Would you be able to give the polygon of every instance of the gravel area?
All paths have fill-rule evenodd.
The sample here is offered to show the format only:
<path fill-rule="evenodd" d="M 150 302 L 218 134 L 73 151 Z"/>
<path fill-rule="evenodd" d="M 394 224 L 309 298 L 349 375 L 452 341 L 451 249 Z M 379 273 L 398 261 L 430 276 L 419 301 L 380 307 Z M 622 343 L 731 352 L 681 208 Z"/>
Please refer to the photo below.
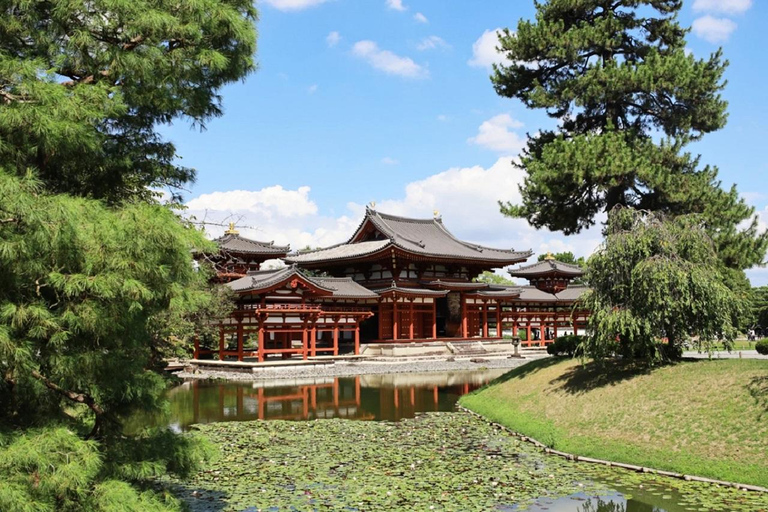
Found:
<path fill-rule="evenodd" d="M 734 351 L 730 352 L 726 351 L 717 351 L 712 354 L 712 359 L 736 359 L 740 358 L 747 359 L 763 359 L 768 360 L 768 355 L 764 355 L 758 354 L 756 350 L 743 350 L 739 351 Z M 700 353 L 696 351 L 687 351 L 682 355 L 687 358 L 704 359 L 710 358 L 706 352 Z"/>
<path fill-rule="evenodd" d="M 545 354 L 527 354 L 522 358 L 498 358 L 477 356 L 474 363 L 468 359 L 451 361 L 445 359 L 423 360 L 415 360 L 399 362 L 359 361 L 338 361 L 331 364 L 326 364 L 307 366 L 290 366 L 270 367 L 249 371 L 228 371 L 201 369 L 194 373 L 185 371 L 178 373 L 177 376 L 184 379 L 222 379 L 236 381 L 253 381 L 283 379 L 292 379 L 310 377 L 339 377 L 374 374 L 441 372 L 452 371 L 500 368 L 515 368 L 533 360 L 549 357 Z"/>

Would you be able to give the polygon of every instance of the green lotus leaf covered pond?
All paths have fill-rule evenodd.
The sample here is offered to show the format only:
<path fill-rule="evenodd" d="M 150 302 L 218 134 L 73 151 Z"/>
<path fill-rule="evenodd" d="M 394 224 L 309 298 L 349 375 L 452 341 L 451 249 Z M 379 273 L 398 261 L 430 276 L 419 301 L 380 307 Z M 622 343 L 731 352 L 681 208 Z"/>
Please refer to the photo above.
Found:
<path fill-rule="evenodd" d="M 334 419 L 303 422 L 271 421 L 234 422 L 199 425 L 193 435 L 204 435 L 218 447 L 221 454 L 201 472 L 186 481 L 163 481 L 195 511 L 288 510 L 531 510 L 561 497 L 585 502 L 567 510 L 630 510 L 631 495 L 648 495 L 666 512 L 695 510 L 768 512 L 768 495 L 569 461 L 541 453 L 538 449 L 467 413 L 427 413 L 400 422 L 364 422 Z M 607 506 L 594 505 L 589 496 L 620 496 L 620 503 Z"/>

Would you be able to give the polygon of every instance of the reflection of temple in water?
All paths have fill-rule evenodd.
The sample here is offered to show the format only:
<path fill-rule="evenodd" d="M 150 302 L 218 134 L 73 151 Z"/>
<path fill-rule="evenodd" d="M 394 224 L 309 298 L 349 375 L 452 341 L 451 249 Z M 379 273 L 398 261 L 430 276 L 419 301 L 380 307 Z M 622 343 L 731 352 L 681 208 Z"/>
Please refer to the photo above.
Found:
<path fill-rule="evenodd" d="M 424 412 L 452 410 L 458 397 L 475 389 L 501 374 L 504 370 L 493 371 L 432 374 L 408 374 L 370 375 L 342 378 L 311 379 L 265 383 L 216 383 L 200 381 L 188 382 L 175 390 L 170 397 L 173 409 L 174 402 L 193 414 L 171 419 L 183 427 L 193 424 L 221 421 L 276 420 L 306 420 L 338 418 L 360 420 L 387 420 L 394 421 Z"/>

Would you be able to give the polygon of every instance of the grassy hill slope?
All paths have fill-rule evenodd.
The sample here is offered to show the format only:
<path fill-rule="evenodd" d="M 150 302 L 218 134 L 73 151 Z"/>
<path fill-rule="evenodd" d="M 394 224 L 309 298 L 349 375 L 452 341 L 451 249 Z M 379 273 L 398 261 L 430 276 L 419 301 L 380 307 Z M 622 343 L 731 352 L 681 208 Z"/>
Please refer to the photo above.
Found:
<path fill-rule="evenodd" d="M 575 360 L 547 359 L 530 363 L 512 371 L 483 388 L 461 398 L 461 405 L 557 449 L 575 454 L 690 474 L 768 487 L 768 361 L 752 360 L 723 360 L 684 362 L 651 370 L 629 364 L 608 363 L 603 369 L 592 363 L 583 366 Z"/>

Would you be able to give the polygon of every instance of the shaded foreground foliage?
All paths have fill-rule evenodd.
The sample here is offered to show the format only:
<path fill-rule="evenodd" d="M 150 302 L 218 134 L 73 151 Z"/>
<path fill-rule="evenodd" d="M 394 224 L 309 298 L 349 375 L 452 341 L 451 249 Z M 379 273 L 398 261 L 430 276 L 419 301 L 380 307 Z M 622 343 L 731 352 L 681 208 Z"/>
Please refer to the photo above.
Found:
<path fill-rule="evenodd" d="M 191 439 L 160 431 L 143 431 L 134 436 L 125 436 L 121 421 L 137 408 L 149 411 L 162 409 L 167 381 L 160 371 L 164 358 L 189 345 L 194 331 L 228 308 L 225 299 L 210 292 L 206 272 L 193 267 L 189 251 L 211 247 L 200 231 L 182 223 L 172 211 L 162 206 L 140 203 L 112 209 L 97 201 L 47 193 L 33 177 L 16 178 L 0 170 L 0 324 L 0 482 L 0 510 L 142 510 L 175 506 L 129 485 L 169 471 L 187 474 L 200 461 L 203 448 Z"/>
<path fill-rule="evenodd" d="M 199 426 L 200 432 L 221 448 L 222 457 L 190 479 L 171 484 L 193 511 L 227 511 L 280 508 L 303 510 L 510 510 L 523 510 L 542 497 L 551 498 L 581 492 L 591 495 L 605 494 L 612 488 L 628 493 L 652 492 L 665 495 L 671 509 L 681 509 L 677 505 L 715 511 L 745 511 L 768 510 L 768 496 L 630 472 L 551 457 L 479 419 L 464 413 L 430 413 L 396 423 L 329 420 L 306 422 L 269 421 L 217 423 Z"/>
<path fill-rule="evenodd" d="M 768 379 L 768 360 L 738 360 L 687 361 L 660 367 L 651 367 L 636 361 L 611 360 L 611 364 L 582 364 L 573 360 L 546 359 L 529 363 L 506 374 L 485 387 L 461 398 L 459 403 L 518 432 L 528 435 L 556 449 L 579 455 L 725 480 L 768 486 L 768 424 L 766 420 L 766 383 Z"/>

